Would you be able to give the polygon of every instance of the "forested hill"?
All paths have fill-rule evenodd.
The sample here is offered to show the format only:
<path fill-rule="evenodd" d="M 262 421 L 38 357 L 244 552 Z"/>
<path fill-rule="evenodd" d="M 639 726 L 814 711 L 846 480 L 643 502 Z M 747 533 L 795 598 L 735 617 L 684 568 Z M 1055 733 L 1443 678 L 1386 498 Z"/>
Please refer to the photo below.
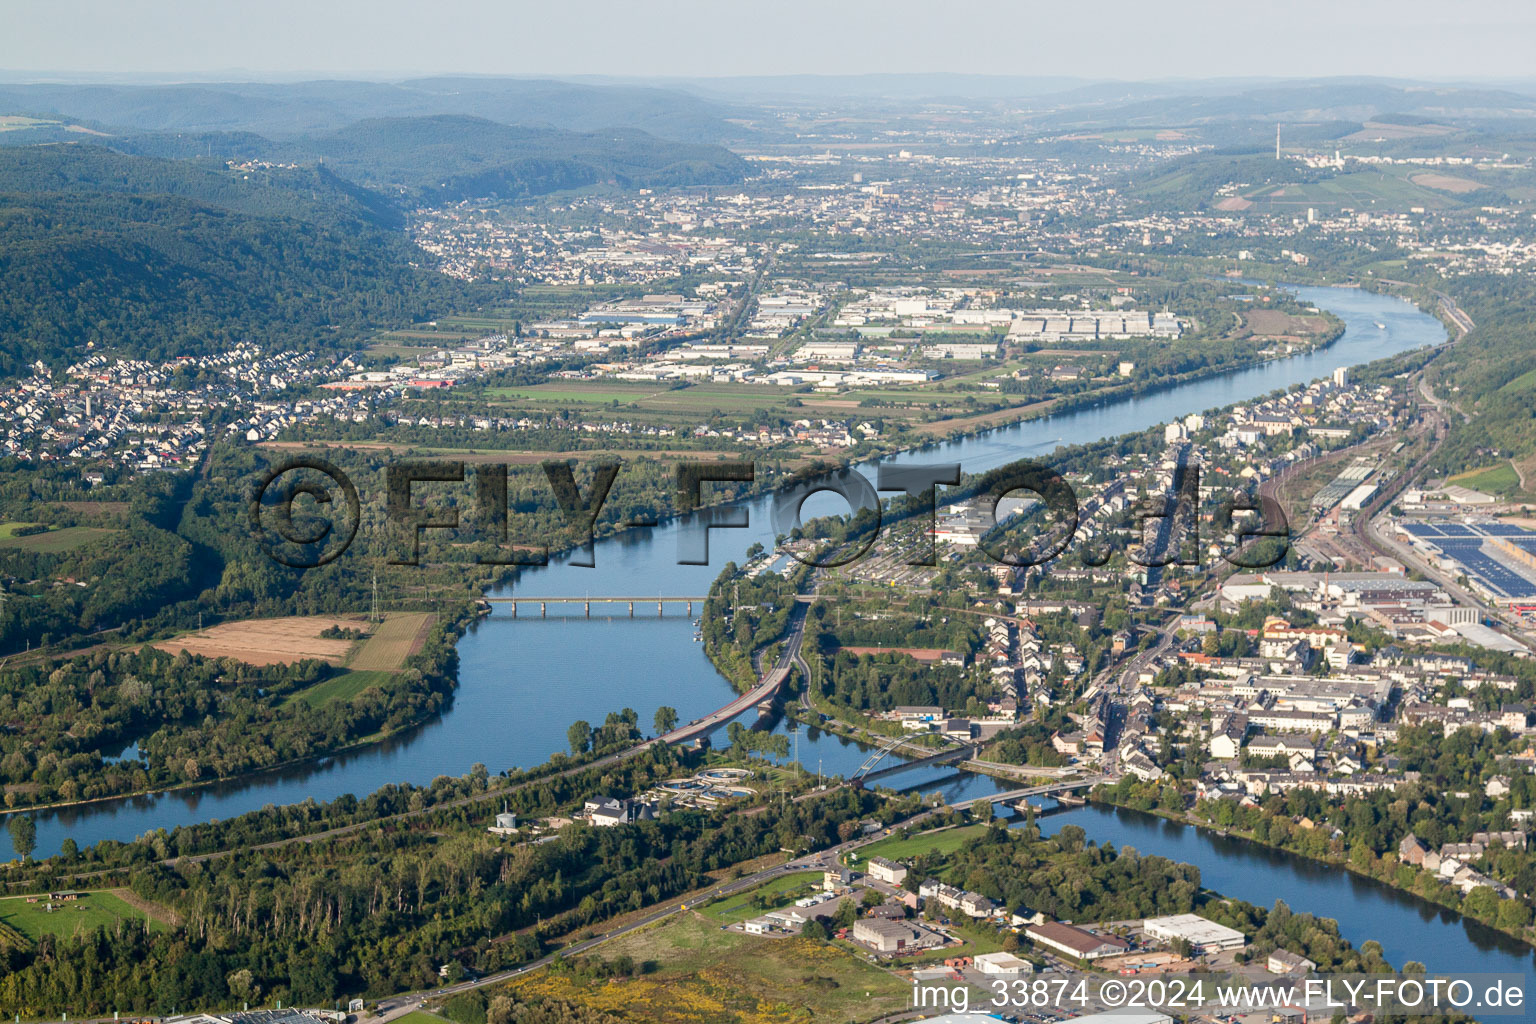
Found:
<path fill-rule="evenodd" d="M 38 358 L 53 366 L 75 359 L 89 342 L 123 354 L 158 359 L 217 351 L 244 340 L 276 349 L 347 345 L 380 324 L 428 318 L 443 309 L 477 304 L 469 285 L 409 265 L 413 251 L 403 233 L 389 230 L 391 213 L 380 200 L 322 170 L 274 171 L 251 175 L 184 162 L 152 160 L 83 147 L 49 146 L 0 153 L 0 373 L 13 374 Z"/>
<path fill-rule="evenodd" d="M 334 172 L 327 185 L 340 189 L 335 175 L 359 184 L 383 188 L 387 194 L 425 203 L 496 197 L 514 199 L 560 191 L 601 186 L 625 188 L 731 184 L 743 180 L 750 166 L 722 145 L 668 141 L 630 127 L 591 133 L 513 125 L 466 115 L 372 118 L 329 133 L 274 140 L 247 132 L 212 132 L 86 135 L 57 124 L 47 131 L 37 128 L 0 133 L 0 153 L 20 147 L 28 138 L 79 146 L 81 139 L 92 139 L 89 149 L 107 148 L 125 155 L 201 161 L 208 167 L 230 161 L 260 161 L 318 167 Z M 351 198 L 367 204 L 366 195 L 358 188 Z"/>
<path fill-rule="evenodd" d="M 721 146 L 664 142 L 640 131 L 612 131 L 590 134 L 506 125 L 470 116 L 368 119 L 336 133 L 295 144 L 300 151 L 312 151 L 342 175 L 367 184 L 405 187 L 424 201 L 485 197 L 513 198 L 598 185 L 641 187 L 735 183 L 745 175 L 747 163 Z"/>
<path fill-rule="evenodd" d="M 173 196 L 260 217 L 286 217 L 339 227 L 396 229 L 402 226 L 402 213 L 385 197 L 337 176 L 324 166 L 230 172 L 221 161 L 171 160 L 121 153 L 97 144 L 78 144 L 0 148 L 0 193 L 112 193 Z"/>

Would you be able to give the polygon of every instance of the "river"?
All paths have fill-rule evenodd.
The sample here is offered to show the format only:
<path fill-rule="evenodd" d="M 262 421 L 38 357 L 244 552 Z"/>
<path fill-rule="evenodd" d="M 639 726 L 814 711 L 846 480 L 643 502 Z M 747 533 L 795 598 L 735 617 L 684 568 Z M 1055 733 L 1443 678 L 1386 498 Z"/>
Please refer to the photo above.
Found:
<path fill-rule="evenodd" d="M 1381 944 L 1385 958 L 1397 969 L 1412 959 L 1426 964 L 1431 972 L 1455 973 L 1498 972 L 1525 973 L 1532 969 L 1532 949 L 1504 934 L 1368 878 L 1287 853 L 1127 809 L 1090 805 L 1040 816 L 1038 823 L 1045 834 L 1053 835 L 1069 823 L 1081 826 L 1092 840 L 1196 865 L 1204 887 L 1267 908 L 1282 899 L 1292 910 L 1338 919 L 1342 934 L 1357 947 L 1372 938 Z"/>
<path fill-rule="evenodd" d="M 440 774 L 459 775 L 479 761 L 494 771 L 537 764 L 566 747 L 566 728 L 578 717 L 599 723 L 607 712 L 632 706 L 648 731 L 656 707 L 670 704 L 686 722 L 728 702 L 732 693 L 692 638 L 694 628 L 675 605 L 664 618 L 642 603 L 631 620 L 626 614 L 582 617 L 578 606 L 552 606 L 550 617 L 513 616 L 505 605 L 473 625 L 461 642 L 459 686 L 452 707 L 438 718 L 376 746 L 291 769 L 192 789 L 37 813 L 39 856 L 55 853 L 66 836 L 83 846 L 106 839 L 128 840 L 155 829 L 236 816 L 268 805 L 367 794 L 391 782 L 427 783 Z M 967 473 L 981 471 L 1070 444 L 1093 442 L 1328 376 L 1338 367 L 1354 366 L 1446 340 L 1442 324 L 1402 300 L 1346 288 L 1295 288 L 1301 299 L 1333 312 L 1347 323 L 1343 336 L 1321 350 L 1013 426 L 892 457 L 893 462 L 959 462 Z M 1388 934 L 1402 922 L 1371 913 L 1360 882 L 1294 858 L 1211 853 L 1204 835 L 1152 826 L 1147 836 L 1095 809 L 1047 819 L 1053 827 L 1079 817 L 1092 836 L 1117 842 L 1134 833 L 1133 846 L 1200 864 L 1208 886 L 1261 903 L 1279 894 L 1295 907 L 1340 918 L 1351 940 L 1411 941 L 1411 949 L 1387 949 L 1394 963 L 1414 957 L 1436 966 L 1447 956 L 1488 957 L 1472 933 L 1390 890 L 1371 889 L 1375 901 L 1413 919 L 1414 929 Z M 768 498 L 748 501 L 749 527 L 710 530 L 710 565 L 677 565 L 680 530 L 692 528 L 686 519 L 598 542 L 594 569 L 555 563 L 526 571 L 512 584 L 519 595 L 703 595 L 727 560 L 740 560 L 751 543 L 773 544 Z M 845 739 L 780 721 L 776 730 L 795 729 L 794 748 L 805 771 L 847 774 L 866 757 L 865 750 Z M 1009 785 L 986 777 L 954 773 L 940 766 L 896 776 L 892 783 L 957 799 L 1000 791 Z M 1341 902 L 1340 885 L 1348 885 L 1356 900 Z M 824 511 L 808 502 L 807 514 Z"/>

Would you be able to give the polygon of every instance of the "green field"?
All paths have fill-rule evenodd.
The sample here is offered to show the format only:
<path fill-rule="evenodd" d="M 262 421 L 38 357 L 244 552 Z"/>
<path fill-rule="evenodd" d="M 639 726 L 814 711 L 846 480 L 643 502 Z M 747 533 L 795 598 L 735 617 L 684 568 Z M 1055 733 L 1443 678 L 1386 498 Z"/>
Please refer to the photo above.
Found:
<path fill-rule="evenodd" d="M 973 824 L 906 838 L 893 836 L 858 850 L 859 862 L 864 863 L 876 855 L 893 860 L 907 860 L 918 855 L 933 852 L 948 854 L 958 849 L 967 841 L 982 834 L 987 826 L 980 824 Z"/>
<path fill-rule="evenodd" d="M 47 896 L 39 897 L 39 903 L 28 903 L 25 897 L 11 897 L 0 899 L 0 923 L 15 929 L 30 939 L 36 940 L 44 935 L 67 936 L 79 933 L 87 933 L 99 927 L 110 929 L 120 921 L 143 922 L 147 917 L 113 894 L 105 892 L 90 892 L 75 901 L 57 903 L 53 911 L 47 911 Z M 165 928 L 160 922 L 150 920 L 150 928 L 157 930 Z"/>
<path fill-rule="evenodd" d="M 1506 461 L 1490 467 L 1466 472 L 1450 478 L 1450 482 L 1494 495 L 1508 497 L 1520 493 L 1520 479 L 1513 466 Z"/>
<path fill-rule="evenodd" d="M 1532 370 L 1517 377 L 1505 384 L 1498 390 L 1502 393 L 1512 393 L 1536 389 L 1536 370 Z"/>
<path fill-rule="evenodd" d="M 18 537 L 11 535 L 14 528 L 27 524 L 11 522 L 0 525 L 0 546 L 41 553 L 57 553 L 71 550 L 84 544 L 116 532 L 110 529 L 95 527 L 67 527 L 42 533 Z"/>
<path fill-rule="evenodd" d="M 388 680 L 394 673 L 383 670 L 350 671 L 315 684 L 290 696 L 288 700 L 301 700 L 312 707 L 318 707 L 335 700 L 350 700 L 371 685 L 380 684 Z"/>
<path fill-rule="evenodd" d="M 664 382 L 651 384 L 593 382 L 588 384 L 561 383 L 487 389 L 487 396 L 494 401 L 538 407 L 576 403 L 607 405 L 616 401 L 621 405 L 659 413 L 712 411 L 737 412 L 784 407 L 791 395 L 790 389 L 759 385 L 712 384 L 673 388 Z"/>
<path fill-rule="evenodd" d="M 414 1010 L 401 1017 L 395 1019 L 395 1024 L 447 1024 L 447 1018 L 421 1010 Z"/>
<path fill-rule="evenodd" d="M 1365 207 L 1376 204 L 1396 209 L 1405 209 L 1411 206 L 1424 206 L 1428 208 L 1443 208 L 1463 205 L 1464 200 L 1452 193 L 1418 185 L 1396 174 L 1372 170 L 1341 174 L 1313 183 L 1293 183 L 1267 186 L 1245 194 L 1246 198 L 1258 205 L 1274 208 L 1315 206 L 1320 207 L 1344 206 Z"/>
<path fill-rule="evenodd" d="M 818 872 L 801 872 L 775 879 L 759 887 L 718 900 L 698 909 L 701 915 L 724 924 L 735 923 L 759 916 L 766 911 L 753 904 L 757 896 L 764 895 L 782 899 L 775 903 L 774 909 L 787 904 L 821 883 L 822 875 Z"/>

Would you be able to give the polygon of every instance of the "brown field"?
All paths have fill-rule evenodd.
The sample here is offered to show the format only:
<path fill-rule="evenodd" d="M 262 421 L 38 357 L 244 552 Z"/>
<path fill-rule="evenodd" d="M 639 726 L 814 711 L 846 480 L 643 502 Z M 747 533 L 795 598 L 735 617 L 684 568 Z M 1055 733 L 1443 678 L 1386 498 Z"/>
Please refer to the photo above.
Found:
<path fill-rule="evenodd" d="M 385 620 L 377 626 L 348 664 L 353 671 L 368 671 L 373 670 L 392 671 L 400 668 L 408 656 L 418 651 L 424 642 L 434 618 L 429 612 L 398 612 L 387 614 Z"/>
<path fill-rule="evenodd" d="M 1245 324 L 1252 334 L 1264 337 L 1300 337 L 1320 332 L 1326 328 L 1326 321 L 1323 317 L 1297 316 L 1279 310 L 1265 309 L 1255 309 L 1243 312 Z"/>
<path fill-rule="evenodd" d="M 154 644 L 155 648 L 175 654 L 182 650 L 209 658 L 232 658 L 254 665 L 289 664 L 308 659 L 319 659 L 338 665 L 343 663 L 356 641 L 341 639 L 323 639 L 318 634 L 333 625 L 353 629 L 366 628 L 364 617 L 322 616 L 304 616 L 249 620 L 219 624 L 208 629 Z"/>
<path fill-rule="evenodd" d="M 1462 177 L 1437 173 L 1420 173 L 1410 176 L 1410 181 L 1418 186 L 1449 192 L 1455 194 L 1463 194 L 1475 191 L 1484 187 L 1481 183 Z"/>
<path fill-rule="evenodd" d="M 1246 199 L 1239 197 L 1229 197 L 1221 200 L 1215 204 L 1215 209 L 1223 211 L 1239 211 L 1248 209 L 1252 207 L 1253 203 Z"/>

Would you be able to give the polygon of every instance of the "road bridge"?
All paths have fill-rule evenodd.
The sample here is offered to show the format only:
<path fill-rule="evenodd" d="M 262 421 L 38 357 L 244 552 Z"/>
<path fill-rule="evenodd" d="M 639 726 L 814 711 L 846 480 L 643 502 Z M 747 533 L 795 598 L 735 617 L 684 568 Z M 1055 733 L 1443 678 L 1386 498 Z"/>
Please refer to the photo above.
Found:
<path fill-rule="evenodd" d="M 707 734 L 765 700 L 773 700 L 790 676 L 803 641 L 806 605 L 796 605 L 790 617 L 785 644 L 778 661 L 757 686 L 720 709 L 664 735 L 650 742 L 675 744 L 686 742 Z"/>

